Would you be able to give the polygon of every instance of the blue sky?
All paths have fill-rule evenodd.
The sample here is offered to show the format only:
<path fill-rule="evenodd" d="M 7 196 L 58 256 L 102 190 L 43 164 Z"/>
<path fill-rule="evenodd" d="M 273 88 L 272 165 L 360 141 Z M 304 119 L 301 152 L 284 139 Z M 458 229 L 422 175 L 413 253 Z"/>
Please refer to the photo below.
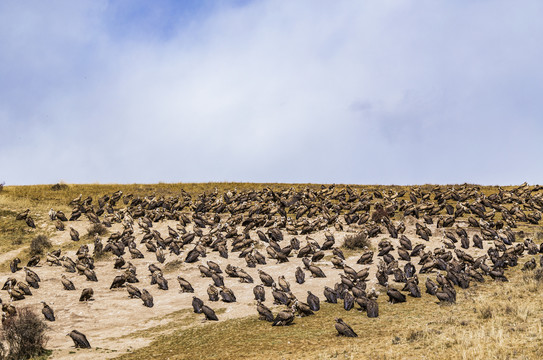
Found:
<path fill-rule="evenodd" d="M 91 1 L 0 1 L 0 180 L 10 184 L 54 183 L 61 180 L 71 183 L 106 183 L 218 181 L 411 184 L 468 182 L 486 184 L 542 183 L 543 91 L 543 3 L 536 1 L 179 1 Z"/>

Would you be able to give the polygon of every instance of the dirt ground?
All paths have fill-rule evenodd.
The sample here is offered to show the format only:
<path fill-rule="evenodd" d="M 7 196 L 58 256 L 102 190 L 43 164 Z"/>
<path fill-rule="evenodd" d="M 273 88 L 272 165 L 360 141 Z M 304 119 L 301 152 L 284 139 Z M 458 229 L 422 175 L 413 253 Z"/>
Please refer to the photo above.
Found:
<path fill-rule="evenodd" d="M 277 264 L 275 260 L 267 258 L 267 265 L 259 265 L 255 268 L 248 268 L 244 259 L 238 257 L 238 253 L 229 253 L 229 259 L 221 258 L 217 252 L 208 251 L 207 256 L 192 264 L 181 263 L 172 271 L 163 273 L 169 284 L 169 291 L 158 290 L 157 285 L 150 285 L 149 264 L 154 263 L 163 269 L 168 268 L 167 264 L 184 258 L 193 245 L 186 246 L 179 257 L 168 253 L 164 264 L 158 264 L 154 253 L 147 252 L 145 246 L 139 242 L 143 236 L 136 224 L 134 228 L 139 250 L 145 255 L 145 259 L 131 259 L 128 250 L 124 257 L 126 261 L 130 261 L 136 266 L 139 283 L 135 284 L 140 289 L 146 288 L 154 298 L 154 308 L 144 307 L 140 299 L 130 299 L 125 288 L 110 290 L 110 286 L 115 276 L 120 274 L 125 270 L 114 270 L 112 259 L 94 262 L 98 282 L 88 282 L 84 276 L 65 272 L 63 267 L 46 265 L 44 256 L 39 266 L 32 268 L 41 278 L 40 289 L 32 289 L 33 295 L 13 304 L 17 307 L 30 304 L 41 315 L 42 300 L 47 302 L 55 311 L 56 321 L 50 323 L 48 348 L 53 350 L 53 359 L 71 359 L 112 358 L 130 350 L 148 345 L 153 338 L 147 337 L 127 336 L 141 330 L 150 329 L 174 320 L 166 315 L 185 309 L 191 309 L 192 295 L 197 296 L 214 309 L 226 309 L 219 316 L 220 321 L 256 314 L 256 302 L 252 291 L 254 286 L 261 283 L 258 274 L 259 268 L 276 278 L 281 275 L 285 276 L 295 296 L 305 302 L 307 291 L 311 291 L 324 301 L 323 286 L 332 286 L 340 280 L 341 270 L 333 268 L 328 255 L 316 264 L 326 273 L 327 278 L 313 278 L 306 270 L 306 282 L 300 286 L 295 280 L 295 268 L 303 265 L 301 259 L 293 255 L 287 263 Z M 231 278 L 224 274 L 225 285 L 233 290 L 237 298 L 237 303 L 209 302 L 206 291 L 212 279 L 201 277 L 198 266 L 209 260 L 216 262 L 224 269 L 228 263 L 245 269 L 255 280 L 254 284 L 240 283 L 238 278 Z M 414 223 L 407 223 L 405 235 L 410 238 L 414 246 L 419 243 L 427 244 L 426 250 L 442 246 L 443 229 L 436 229 L 435 225 L 428 225 L 434 234 L 428 243 L 415 235 Z M 62 244 L 71 242 L 68 226 L 72 226 L 83 236 L 90 224 L 86 221 L 67 222 L 67 231 L 57 232 L 50 238 L 55 248 Z M 71 339 L 65 335 L 75 329 L 84 333 L 93 347 L 89 350 L 76 350 Z M 373 264 L 369 266 L 370 270 L 368 289 L 374 287 L 383 294 L 383 288 L 376 284 L 375 273 L 378 261 L 375 253 Z M 179 274 L 190 282 L 196 293 L 181 293 L 176 279 Z M 168 236 L 168 225 L 175 229 L 175 221 L 164 221 L 153 225 L 164 237 Z M 78 302 L 82 289 L 87 287 L 94 288 L 94 301 Z M 62 273 L 74 282 L 77 291 L 65 291 L 60 280 Z M 355 264 L 361 254 L 350 254 L 345 263 L 358 271 L 365 266 Z M 7 273 L 0 274 L 2 285 L 11 275 L 24 282 L 25 275 L 22 270 L 15 274 Z M 336 238 L 336 246 L 340 246 L 347 232 L 338 232 L 331 227 L 330 231 Z M 205 322 L 186 319 L 186 323 L 180 323 L 175 326 L 205 326 Z M 484 251 L 471 247 L 467 252 L 473 256 L 482 255 L 491 243 L 486 242 Z M 320 244 L 324 243 L 324 231 L 308 235 Z M 272 308 L 273 299 L 270 288 L 266 288 L 266 305 Z M 17 255 L 17 250 L 1 255 L 4 261 Z M 389 237 L 387 233 L 372 239 L 375 248 L 381 239 Z M 284 246 L 294 237 L 283 232 L 286 238 L 279 245 Z M 9 302 L 8 291 L 0 291 L 3 302 Z M 75 251 L 69 251 L 62 254 L 76 260 Z M 303 247 L 306 242 L 306 235 L 297 235 Z M 121 224 L 115 224 L 109 231 L 121 230 Z M 258 239 L 255 229 L 250 232 L 251 239 Z M 399 243 L 397 239 L 390 239 L 397 249 Z M 412 260 L 418 270 L 418 257 Z M 258 250 L 267 256 L 264 246 Z M 400 260 L 401 268 L 406 263 Z M 401 288 L 400 284 L 393 284 L 397 288 Z M 467 223 L 460 223 L 463 228 Z M 468 230 L 471 240 L 472 232 Z M 186 229 L 191 230 L 191 224 Z"/>

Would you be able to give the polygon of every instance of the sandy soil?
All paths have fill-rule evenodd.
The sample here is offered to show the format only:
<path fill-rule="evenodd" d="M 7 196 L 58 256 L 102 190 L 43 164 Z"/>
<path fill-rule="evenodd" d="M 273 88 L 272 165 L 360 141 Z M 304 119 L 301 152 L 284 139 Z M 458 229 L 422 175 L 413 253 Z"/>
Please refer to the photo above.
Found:
<path fill-rule="evenodd" d="M 139 243 L 142 236 L 135 224 L 136 242 L 145 259 L 131 259 L 128 251 L 124 256 L 125 260 L 130 261 L 137 267 L 137 273 L 140 283 L 134 285 L 141 289 L 145 288 L 153 295 L 155 304 L 153 308 L 143 307 L 141 299 L 130 299 L 125 288 L 109 290 L 113 278 L 124 271 L 113 269 L 113 260 L 99 261 L 95 263 L 98 282 L 88 282 L 84 276 L 65 272 L 63 267 L 45 265 L 45 257 L 39 266 L 32 269 L 42 278 L 39 289 L 32 289 L 33 295 L 13 304 L 17 307 L 29 304 L 42 314 L 40 301 L 44 300 L 54 309 L 57 321 L 50 323 L 48 348 L 54 350 L 53 359 L 73 359 L 110 358 L 150 343 L 151 338 L 126 336 L 139 330 L 149 329 L 172 320 L 164 317 L 173 312 L 184 309 L 192 309 L 191 303 L 193 295 L 197 296 L 214 309 L 227 309 L 218 317 L 221 321 L 257 314 L 252 288 L 260 283 L 257 269 L 261 269 L 276 278 L 283 274 L 291 286 L 292 292 L 305 303 L 308 289 L 325 301 L 322 293 L 325 285 L 331 287 L 340 280 L 342 270 L 334 269 L 328 259 L 317 263 L 325 272 L 327 278 L 313 279 L 306 270 L 306 282 L 301 285 L 296 283 L 294 274 L 297 266 L 303 267 L 302 260 L 293 256 L 288 263 L 278 264 L 272 259 L 267 259 L 268 265 L 259 265 L 255 268 L 247 268 L 244 259 L 237 258 L 239 253 L 230 253 L 229 259 L 221 258 L 218 253 L 209 251 L 207 256 L 192 264 L 183 263 L 175 271 L 163 274 L 169 283 L 169 291 L 158 290 L 157 285 L 150 285 L 150 273 L 147 268 L 149 264 L 155 263 L 163 269 L 167 263 L 184 258 L 193 245 L 188 245 L 180 255 L 168 254 L 165 264 L 158 264 L 154 253 L 147 252 L 145 246 Z M 237 298 L 237 303 L 209 302 L 206 290 L 212 279 L 200 277 L 198 265 L 208 260 L 216 261 L 224 271 L 227 263 L 244 268 L 255 280 L 254 284 L 240 283 L 238 278 L 230 278 L 224 273 L 225 285 L 233 290 Z M 430 226 L 434 235 L 429 243 L 415 236 L 414 222 L 410 222 L 405 233 L 415 245 L 424 242 L 429 250 L 442 246 L 443 230 Z M 71 241 L 69 234 L 69 226 L 75 227 L 84 236 L 89 225 L 87 221 L 67 222 L 67 231 L 55 233 L 51 240 L 57 246 Z M 89 350 L 75 350 L 72 340 L 65 335 L 75 328 L 86 335 L 93 348 Z M 177 275 L 181 275 L 193 285 L 196 293 L 180 293 Z M 91 286 L 94 290 L 94 301 L 78 302 L 81 290 Z M 175 221 L 166 221 L 154 224 L 154 229 L 160 231 L 164 238 L 168 236 L 167 226 L 175 227 Z M 62 273 L 74 282 L 77 291 L 64 291 L 60 279 Z M 368 289 L 376 284 L 375 274 L 377 262 L 375 253 L 374 264 L 370 266 Z M 20 271 L 15 274 L 7 273 L 0 274 L 1 284 L 11 275 L 24 282 L 24 272 Z M 365 266 L 355 264 L 360 255 L 348 257 L 346 263 L 358 271 Z M 336 239 L 336 246 L 340 245 L 347 232 L 340 232 L 330 229 Z M 205 322 L 188 320 L 178 326 L 205 326 Z M 490 243 L 485 242 L 485 250 L 470 248 L 467 252 L 475 256 L 485 252 Z M 324 231 L 309 235 L 321 244 L 324 242 Z M 266 288 L 266 305 L 272 307 L 273 299 L 270 288 Z M 16 251 L 0 255 L 5 260 L 18 255 Z M 375 245 L 383 238 L 389 238 L 388 234 L 383 234 L 372 240 Z M 3 302 L 9 302 L 7 291 L 0 291 Z M 284 233 L 285 239 L 280 246 L 285 246 L 293 236 Z M 64 254 L 76 259 L 75 250 Z M 296 237 L 305 245 L 306 235 Z M 120 224 L 115 224 L 111 231 L 120 230 Z M 255 231 L 251 231 L 251 238 L 258 239 Z M 398 239 L 391 239 L 397 250 Z M 258 251 L 267 256 L 264 246 Z M 416 257 L 412 262 L 418 268 Z M 399 261 L 402 268 L 405 262 Z M 186 230 L 192 230 L 190 224 Z"/>

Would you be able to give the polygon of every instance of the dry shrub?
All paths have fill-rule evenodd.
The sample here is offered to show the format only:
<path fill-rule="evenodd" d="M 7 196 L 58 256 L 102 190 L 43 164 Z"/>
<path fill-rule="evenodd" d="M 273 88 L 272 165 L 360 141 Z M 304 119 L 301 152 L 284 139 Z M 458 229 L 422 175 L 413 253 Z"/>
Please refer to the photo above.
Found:
<path fill-rule="evenodd" d="M 425 334 L 426 333 L 422 330 L 410 330 L 406 338 L 407 341 L 412 342 L 420 340 L 424 338 Z"/>
<path fill-rule="evenodd" d="M 480 309 L 479 308 L 480 316 L 483 319 L 489 319 L 493 317 L 493 311 L 491 307 L 487 305 L 488 306 L 485 306 Z"/>
<path fill-rule="evenodd" d="M 30 252 L 31 256 L 44 254 L 45 249 L 46 249 L 53 247 L 49 239 L 44 235 L 38 235 L 38 236 L 34 238 L 31 242 L 30 247 Z"/>
<path fill-rule="evenodd" d="M 533 275 L 532 275 L 534 279 L 535 280 L 539 283 L 543 283 L 543 268 L 540 267 L 534 271 Z"/>
<path fill-rule="evenodd" d="M 0 182 L 0 192 L 4 190 L 3 189 L 5 184 L 5 182 L 2 182 L 1 184 Z"/>
<path fill-rule="evenodd" d="M 377 223 L 381 223 L 384 219 L 388 219 L 390 214 L 387 211 L 380 203 L 375 204 L 375 209 L 371 216 L 372 220 Z"/>
<path fill-rule="evenodd" d="M 543 268 L 540 267 L 533 271 L 529 272 L 525 272 L 522 277 L 522 281 L 523 280 L 525 284 L 530 285 L 537 287 L 540 285 L 543 285 Z"/>
<path fill-rule="evenodd" d="M 164 269 L 165 272 L 173 272 L 178 270 L 184 263 L 182 260 L 176 259 L 165 264 Z"/>
<path fill-rule="evenodd" d="M 3 358 L 12 360 L 29 359 L 33 357 L 42 355 L 46 353 L 45 347 L 48 340 L 45 333 L 47 326 L 44 321 L 28 307 L 23 307 L 18 310 L 18 315 L 6 319 L 3 323 L 3 330 L 2 339 L 8 347 L 2 347 L 5 353 Z"/>
<path fill-rule="evenodd" d="M 354 249 L 361 249 L 365 247 L 370 247 L 370 241 L 365 233 L 360 232 L 355 235 L 349 235 L 345 236 L 343 245 L 345 248 L 353 250 Z"/>
<path fill-rule="evenodd" d="M 58 183 L 51 186 L 51 190 L 56 191 L 64 190 L 68 189 L 68 185 L 63 183 Z"/>
<path fill-rule="evenodd" d="M 102 252 L 95 252 L 93 255 L 93 256 L 96 261 L 100 261 L 104 260 L 113 259 L 114 257 L 114 255 L 110 252 L 100 251 Z"/>
<path fill-rule="evenodd" d="M 87 229 L 89 238 L 90 237 L 95 237 L 93 236 L 98 235 L 102 236 L 106 234 L 107 233 L 107 229 L 103 224 L 99 223 L 94 223 Z"/>

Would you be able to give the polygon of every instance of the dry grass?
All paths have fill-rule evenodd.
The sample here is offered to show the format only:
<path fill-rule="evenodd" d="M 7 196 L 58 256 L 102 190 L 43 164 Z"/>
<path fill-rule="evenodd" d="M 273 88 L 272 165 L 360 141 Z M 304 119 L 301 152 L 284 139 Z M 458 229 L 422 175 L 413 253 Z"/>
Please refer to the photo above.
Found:
<path fill-rule="evenodd" d="M 366 234 L 362 233 L 357 233 L 357 234 L 345 236 L 343 245 L 346 249 L 353 250 L 361 249 L 366 248 L 364 247 L 370 248 L 371 244 L 371 240 L 368 238 Z"/>
<path fill-rule="evenodd" d="M 6 353 L 1 355 L 2 359 L 17 360 L 29 359 L 36 356 L 39 356 L 50 353 L 45 348 L 47 341 L 46 331 L 47 326 L 42 318 L 28 307 L 19 308 L 17 315 L 7 318 L 2 325 L 2 339 L 7 346 L 4 348 Z"/>
<path fill-rule="evenodd" d="M 45 235 L 41 234 L 32 239 L 30 246 L 30 254 L 31 256 L 36 255 L 43 255 L 46 250 L 52 247 L 52 245 L 49 239 Z"/>
<path fill-rule="evenodd" d="M 88 227 L 86 236 L 93 239 L 96 235 L 103 236 L 107 234 L 108 232 L 107 228 L 102 224 L 100 223 L 94 223 Z"/>

